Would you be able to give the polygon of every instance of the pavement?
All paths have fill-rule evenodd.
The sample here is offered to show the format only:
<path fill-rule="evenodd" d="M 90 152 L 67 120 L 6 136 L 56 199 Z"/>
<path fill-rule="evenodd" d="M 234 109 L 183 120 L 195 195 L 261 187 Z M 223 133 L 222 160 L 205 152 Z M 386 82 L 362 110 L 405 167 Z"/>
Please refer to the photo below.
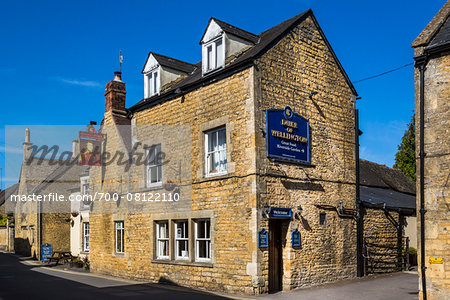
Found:
<path fill-rule="evenodd" d="M 323 300 L 346 300 L 350 299 L 367 300 L 418 300 L 418 277 L 417 272 L 402 272 L 400 273 L 393 273 L 375 276 L 370 276 L 349 280 L 342 281 L 335 283 L 314 287 L 299 289 L 287 292 L 281 292 L 260 297 L 264 299 L 280 299 L 287 300 L 294 299 Z"/>
<path fill-rule="evenodd" d="M 408 300 L 418 299 L 418 277 L 416 272 L 397 273 L 373 277 L 367 277 L 314 287 L 253 297 L 206 292 L 174 285 L 148 283 L 118 278 L 110 276 L 77 271 L 59 266 L 55 267 L 8 253 L 0 253 L 0 300 L 19 299 L 104 299 L 113 299 L 125 297 L 133 299 L 162 299 L 166 300 L 177 299 L 187 300 L 192 299 L 306 299 L 314 300 L 318 299 L 335 300 L 355 298 L 363 300 L 372 300 L 381 299 L 385 300 L 396 299 Z"/>

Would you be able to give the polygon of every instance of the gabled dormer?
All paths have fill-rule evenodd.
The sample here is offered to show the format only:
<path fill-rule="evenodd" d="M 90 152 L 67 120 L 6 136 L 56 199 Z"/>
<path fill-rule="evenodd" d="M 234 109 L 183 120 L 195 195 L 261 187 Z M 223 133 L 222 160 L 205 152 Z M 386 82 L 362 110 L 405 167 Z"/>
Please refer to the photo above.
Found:
<path fill-rule="evenodd" d="M 207 74 L 225 67 L 229 59 L 251 47 L 259 42 L 259 37 L 253 34 L 231 25 L 214 18 L 211 18 L 200 42 L 202 46 L 202 71 L 203 75 Z"/>
<path fill-rule="evenodd" d="M 156 53 L 150 52 L 146 62 L 142 71 L 144 75 L 144 98 L 149 98 L 163 91 L 181 78 L 185 77 L 192 73 L 195 69 L 195 65 L 175 59 L 162 55 Z"/>

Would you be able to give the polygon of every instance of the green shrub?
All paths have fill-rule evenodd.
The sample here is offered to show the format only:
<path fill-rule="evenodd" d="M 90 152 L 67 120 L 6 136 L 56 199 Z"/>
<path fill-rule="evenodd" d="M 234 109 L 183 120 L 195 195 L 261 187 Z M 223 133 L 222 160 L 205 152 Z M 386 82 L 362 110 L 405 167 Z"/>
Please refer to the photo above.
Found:
<path fill-rule="evenodd" d="M 417 254 L 417 250 L 415 248 L 411 247 L 410 246 L 408 250 L 409 254 L 416 255 Z"/>

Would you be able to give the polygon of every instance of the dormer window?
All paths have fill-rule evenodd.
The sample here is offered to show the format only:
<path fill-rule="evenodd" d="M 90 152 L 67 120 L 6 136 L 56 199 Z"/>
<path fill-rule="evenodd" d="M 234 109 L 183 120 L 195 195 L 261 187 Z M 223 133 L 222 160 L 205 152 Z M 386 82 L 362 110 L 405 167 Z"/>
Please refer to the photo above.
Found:
<path fill-rule="evenodd" d="M 219 38 L 214 40 L 203 45 L 203 73 L 207 73 L 223 67 L 225 63 L 225 49 L 223 39 L 223 35 Z"/>
<path fill-rule="evenodd" d="M 146 74 L 145 75 L 145 83 L 144 81 L 145 89 L 145 98 L 148 98 L 160 92 L 160 75 L 159 68 L 156 68 L 156 69 Z"/>

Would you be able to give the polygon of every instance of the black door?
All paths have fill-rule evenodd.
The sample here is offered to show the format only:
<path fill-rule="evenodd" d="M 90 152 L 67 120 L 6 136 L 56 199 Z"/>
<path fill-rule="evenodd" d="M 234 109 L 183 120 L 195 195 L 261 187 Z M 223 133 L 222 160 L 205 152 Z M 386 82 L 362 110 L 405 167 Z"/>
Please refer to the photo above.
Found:
<path fill-rule="evenodd" d="M 282 290 L 282 269 L 283 271 L 282 262 L 282 235 L 281 220 L 269 220 L 269 293 L 277 292 Z"/>

